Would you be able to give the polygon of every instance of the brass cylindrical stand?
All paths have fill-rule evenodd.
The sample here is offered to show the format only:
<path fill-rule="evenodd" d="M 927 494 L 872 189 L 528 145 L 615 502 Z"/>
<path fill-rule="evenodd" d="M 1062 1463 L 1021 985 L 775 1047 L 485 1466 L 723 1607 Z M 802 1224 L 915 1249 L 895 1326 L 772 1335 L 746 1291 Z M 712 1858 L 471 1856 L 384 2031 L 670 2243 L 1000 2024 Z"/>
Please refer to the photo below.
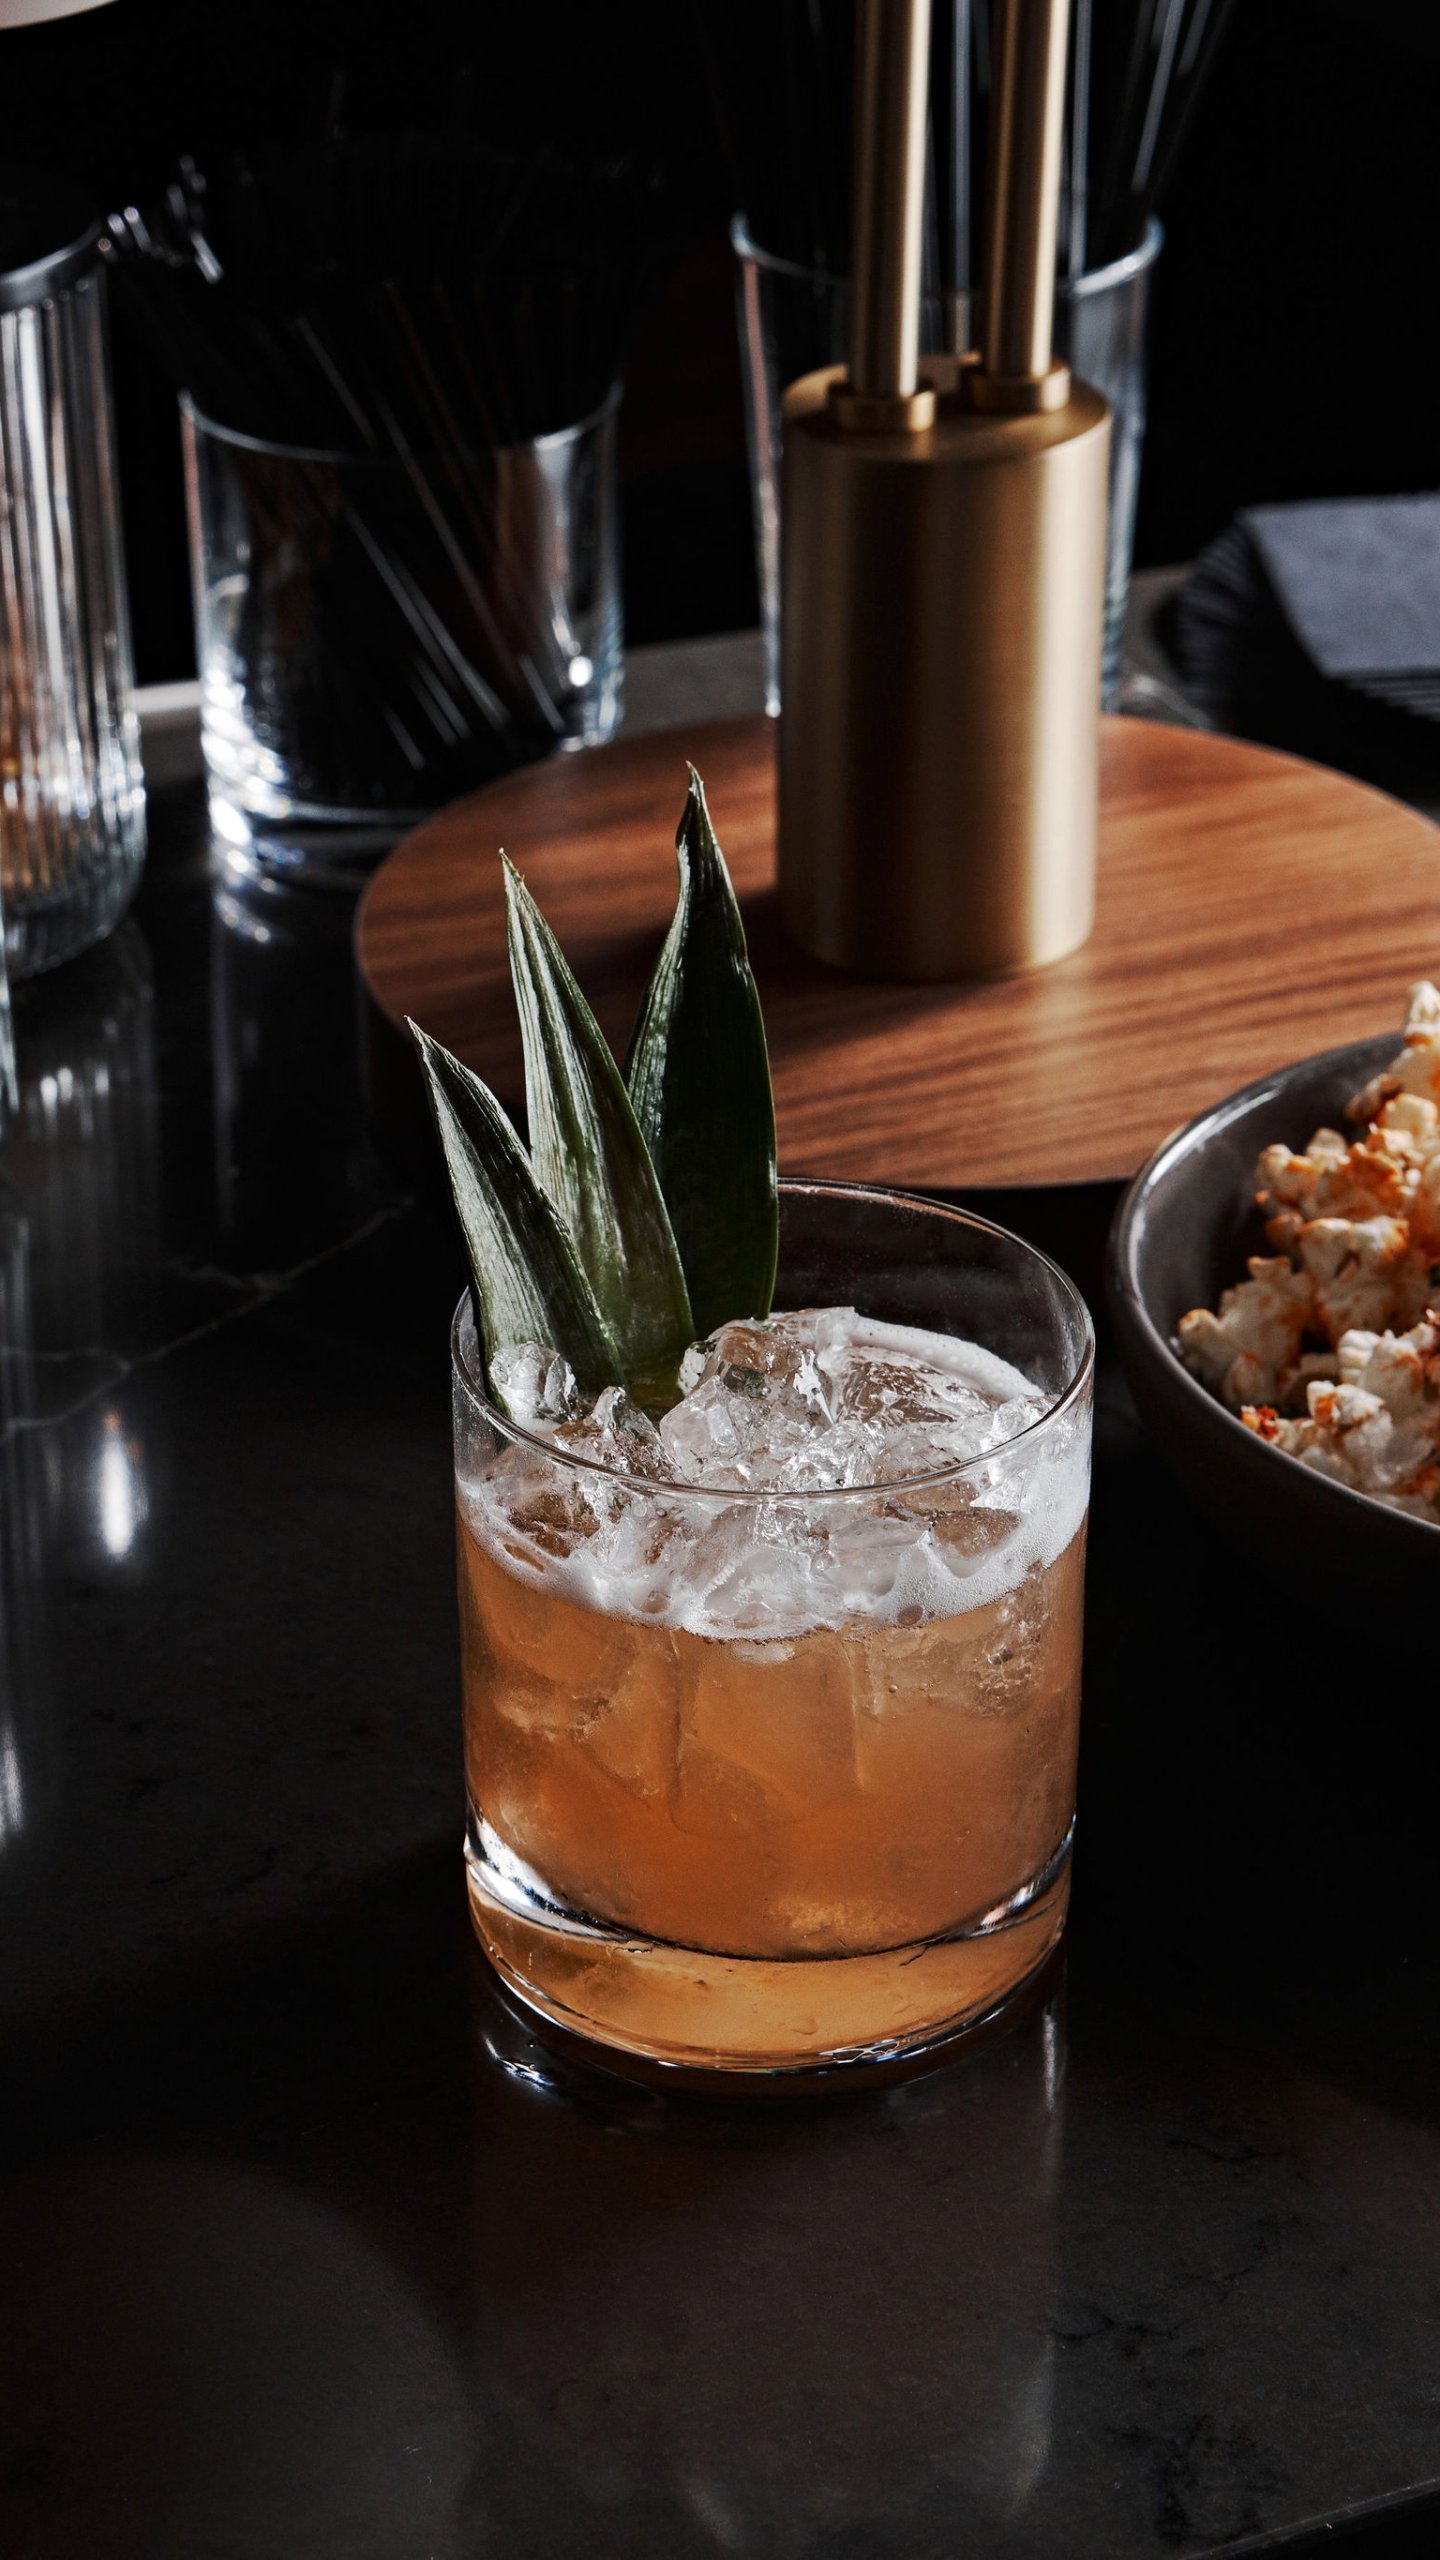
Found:
<path fill-rule="evenodd" d="M 1049 359 L 1067 0 L 999 0 L 985 320 L 980 359 L 921 365 L 917 382 L 892 363 L 863 378 L 861 351 L 896 347 L 894 319 L 857 318 L 849 371 L 814 374 L 791 386 L 784 403 L 779 879 L 783 917 L 796 940 L 825 960 L 885 978 L 939 980 L 994 975 L 1054 961 L 1084 941 L 1092 925 L 1109 428 L 1106 403 Z M 860 168 L 879 165 L 874 132 L 888 115 L 890 183 L 903 203 L 915 174 L 894 141 L 917 124 L 895 107 L 895 69 L 913 32 L 914 0 L 861 0 Z M 857 259 L 857 290 L 894 315 L 899 250 L 888 263 Z M 884 232 L 896 244 L 909 236 L 894 212 Z M 877 220 L 861 197 L 856 231 Z"/>

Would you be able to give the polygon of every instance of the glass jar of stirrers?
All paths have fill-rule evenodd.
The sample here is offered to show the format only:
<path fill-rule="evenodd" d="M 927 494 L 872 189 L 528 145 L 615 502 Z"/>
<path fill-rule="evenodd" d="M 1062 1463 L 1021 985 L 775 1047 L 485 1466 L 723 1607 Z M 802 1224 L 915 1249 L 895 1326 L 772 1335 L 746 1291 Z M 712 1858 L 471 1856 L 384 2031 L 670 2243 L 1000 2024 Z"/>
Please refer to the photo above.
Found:
<path fill-rule="evenodd" d="M 784 388 L 802 373 L 843 361 L 848 348 L 849 278 L 795 264 L 756 245 L 739 219 L 731 226 L 739 273 L 739 320 L 766 673 L 767 708 L 779 711 L 780 400 Z M 1055 351 L 1110 402 L 1113 415 L 1102 691 L 1106 707 L 1114 707 L 1119 689 L 1145 417 L 1145 339 L 1150 278 L 1162 244 L 1161 225 L 1152 217 L 1139 248 L 1107 266 L 1056 285 Z M 949 340 L 943 297 L 930 293 L 922 304 L 922 344 L 926 352 L 939 352 Z"/>
<path fill-rule="evenodd" d="M 351 129 L 334 99 L 318 147 L 275 147 L 200 169 L 187 158 L 157 204 L 112 213 L 109 226 L 127 307 L 182 396 L 205 756 L 215 825 L 231 871 L 355 879 L 404 824 L 520 762 L 608 738 L 621 714 L 621 655 L 616 478 L 617 381 L 650 250 L 648 185 L 633 164 L 482 144 L 457 93 L 455 112 L 419 129 Z"/>
<path fill-rule="evenodd" d="M 521 760 L 608 739 L 619 721 L 623 683 L 616 484 L 617 392 L 592 416 L 569 428 L 491 452 L 357 455 L 264 443 L 182 406 L 205 758 L 214 828 L 231 866 L 347 875 L 365 869 L 404 824 Z"/>
<path fill-rule="evenodd" d="M 0 870 L 10 971 L 17 979 L 54 965 L 111 930 L 135 891 L 144 855 L 144 808 L 111 430 L 100 225 L 68 186 L 28 171 L 0 167 Z"/>

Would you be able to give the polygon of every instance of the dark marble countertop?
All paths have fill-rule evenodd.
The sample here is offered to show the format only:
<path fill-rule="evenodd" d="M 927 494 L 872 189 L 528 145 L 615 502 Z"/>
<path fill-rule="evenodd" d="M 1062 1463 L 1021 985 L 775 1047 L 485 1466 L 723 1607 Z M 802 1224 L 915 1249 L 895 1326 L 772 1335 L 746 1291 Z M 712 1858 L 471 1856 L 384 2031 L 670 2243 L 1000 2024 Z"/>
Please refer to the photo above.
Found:
<path fill-rule="evenodd" d="M 1097 1461 L 1076 1904 L 1064 1973 L 1045 2005 L 984 2051 L 911 2085 L 827 2103 L 705 2107 L 553 2069 L 491 1992 L 464 1914 L 445 1331 L 461 1268 L 443 1212 L 373 1157 L 355 1070 L 355 1000 L 343 899 L 213 884 L 194 785 L 155 795 L 152 866 L 136 913 L 107 947 L 17 996 L 24 1106 L 0 1161 L 0 2551 L 12 2560 L 724 2560 L 1137 2560 L 1305 2548 L 1321 2523 L 1357 2527 L 1351 2549 L 1399 2550 L 1389 2519 L 1440 2486 L 1440 2026 L 1432 1804 L 1417 1763 L 1431 1704 L 1285 1597 L 1188 1513 L 1106 1370 Z M 1093 1283 L 1108 1197 L 1011 1195 L 1005 1208 Z"/>

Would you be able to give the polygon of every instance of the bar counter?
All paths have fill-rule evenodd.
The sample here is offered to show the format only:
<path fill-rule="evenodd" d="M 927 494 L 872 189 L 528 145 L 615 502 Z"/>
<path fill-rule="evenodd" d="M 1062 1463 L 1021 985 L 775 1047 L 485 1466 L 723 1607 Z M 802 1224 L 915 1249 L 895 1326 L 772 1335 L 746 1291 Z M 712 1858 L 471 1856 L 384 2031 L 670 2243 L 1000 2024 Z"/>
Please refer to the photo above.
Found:
<path fill-rule="evenodd" d="M 1434 1699 L 1261 1577 L 1188 1509 L 1102 1362 L 1075 1899 L 1064 1967 L 1010 2031 L 930 2077 L 839 2098 L 720 2104 L 659 2097 L 553 2059 L 497 1998 L 464 1911 L 446 1336 L 462 1264 L 442 1203 L 373 1152 L 357 1070 L 349 906 L 333 894 L 215 884 L 198 783 L 153 791 L 150 871 L 136 911 L 108 946 L 17 995 L 23 1114 L 0 1159 L 0 2039 L 6 2095 L 0 2209 L 0 2545 L 9 2560 L 620 2560 L 1146 2560 L 1331 2548 L 1397 2554 L 1440 2534 L 1440 2025 L 1432 1803 L 1419 1771 Z M 1094 1301 L 1110 1189 L 978 1198 L 1066 1261 Z"/>

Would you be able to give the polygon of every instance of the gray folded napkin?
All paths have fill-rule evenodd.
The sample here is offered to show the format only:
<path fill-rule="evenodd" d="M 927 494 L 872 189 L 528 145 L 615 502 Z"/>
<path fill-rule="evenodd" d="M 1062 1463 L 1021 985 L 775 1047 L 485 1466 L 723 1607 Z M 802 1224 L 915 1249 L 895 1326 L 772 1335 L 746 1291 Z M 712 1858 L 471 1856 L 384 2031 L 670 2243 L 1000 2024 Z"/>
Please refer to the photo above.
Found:
<path fill-rule="evenodd" d="M 1365 693 L 1432 716 L 1440 715 L 1440 493 L 1276 505 L 1250 509 L 1239 519 L 1257 552 L 1294 634 L 1321 675 L 1349 682 Z"/>
<path fill-rule="evenodd" d="M 1169 639 L 1187 695 L 1221 727 L 1333 763 L 1428 804 L 1440 777 L 1435 730 L 1440 724 L 1440 493 L 1267 505 L 1246 510 L 1202 553 L 1173 608 Z"/>

